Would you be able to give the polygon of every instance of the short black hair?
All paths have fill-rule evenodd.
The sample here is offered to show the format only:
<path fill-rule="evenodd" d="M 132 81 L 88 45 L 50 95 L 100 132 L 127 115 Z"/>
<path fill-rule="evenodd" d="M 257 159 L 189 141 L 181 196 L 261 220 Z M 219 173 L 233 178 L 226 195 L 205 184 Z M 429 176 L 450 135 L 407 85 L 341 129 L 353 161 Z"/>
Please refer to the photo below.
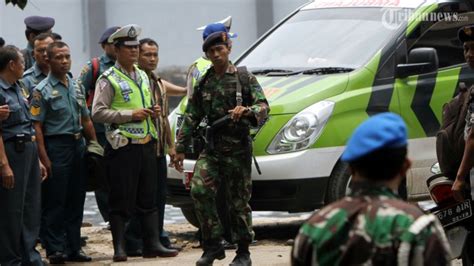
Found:
<path fill-rule="evenodd" d="M 57 41 L 58 41 L 62 40 L 62 36 L 59 34 L 55 32 L 52 32 L 51 34 L 54 40 Z"/>
<path fill-rule="evenodd" d="M 55 40 L 54 36 L 50 33 L 42 33 L 38 35 L 33 39 L 33 46 L 36 41 L 42 41 L 48 38 L 50 38 L 54 40 Z"/>
<path fill-rule="evenodd" d="M 1 71 L 5 70 L 9 62 L 13 60 L 14 61 L 18 60 L 18 59 L 21 55 L 20 56 L 20 51 L 16 46 L 10 45 L 8 45 L 4 47 L 0 47 L 0 71 Z"/>
<path fill-rule="evenodd" d="M 362 176 L 372 181 L 387 181 L 393 179 L 400 171 L 406 159 L 407 153 L 407 146 L 397 148 L 382 148 L 368 154 L 356 160 L 349 163 L 352 169 L 357 172 Z"/>
<path fill-rule="evenodd" d="M 0 38 L 0 47 L 3 47 L 5 45 L 5 41 L 1 36 Z"/>
<path fill-rule="evenodd" d="M 141 50 L 143 45 L 146 44 L 151 46 L 152 45 L 153 45 L 159 48 L 159 46 L 156 41 L 150 38 L 144 38 L 139 41 L 139 49 Z"/>
<path fill-rule="evenodd" d="M 48 58 L 52 58 L 53 49 L 56 48 L 70 47 L 64 42 L 60 41 L 56 41 L 48 45 L 47 50 L 47 52 Z"/>
<path fill-rule="evenodd" d="M 25 35 L 28 41 L 28 39 L 30 34 L 32 33 L 36 35 L 38 35 L 44 32 L 48 32 L 46 31 L 41 31 L 35 30 L 31 28 L 27 27 L 25 31 Z"/>

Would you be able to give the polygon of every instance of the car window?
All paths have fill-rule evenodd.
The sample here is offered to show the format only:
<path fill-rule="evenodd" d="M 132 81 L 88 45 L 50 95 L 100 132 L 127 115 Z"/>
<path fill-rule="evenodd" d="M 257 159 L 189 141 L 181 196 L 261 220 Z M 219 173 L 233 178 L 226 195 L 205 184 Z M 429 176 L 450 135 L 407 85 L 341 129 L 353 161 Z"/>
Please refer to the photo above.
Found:
<path fill-rule="evenodd" d="M 463 48 L 457 37 L 457 33 L 459 28 L 465 25 L 471 24 L 474 19 L 474 13 L 470 9 L 469 4 L 459 3 L 451 3 L 443 6 L 425 19 L 420 24 L 407 38 L 408 50 L 421 47 L 431 47 L 437 50 L 439 61 L 439 67 L 443 68 L 464 63 Z"/>
<path fill-rule="evenodd" d="M 380 8 L 336 8 L 301 10 L 291 18 L 279 27 L 255 47 L 237 63 L 247 66 L 250 70 L 267 69 L 303 70 L 307 69 L 328 67 L 359 68 L 369 61 L 377 51 L 383 47 L 395 34 L 399 25 L 388 28 L 383 23 L 384 10 Z M 394 9 L 394 12 L 403 12 L 404 9 Z"/>

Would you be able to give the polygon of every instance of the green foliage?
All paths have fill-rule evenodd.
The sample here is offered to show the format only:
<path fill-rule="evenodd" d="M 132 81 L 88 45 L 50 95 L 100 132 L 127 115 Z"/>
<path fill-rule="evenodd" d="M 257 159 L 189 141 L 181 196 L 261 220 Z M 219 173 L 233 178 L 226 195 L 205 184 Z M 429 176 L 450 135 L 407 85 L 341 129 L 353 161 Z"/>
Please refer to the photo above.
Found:
<path fill-rule="evenodd" d="M 7 5 L 8 4 L 10 3 L 15 6 L 17 5 L 19 8 L 24 9 L 27 4 L 27 1 L 29 0 L 5 0 Z"/>

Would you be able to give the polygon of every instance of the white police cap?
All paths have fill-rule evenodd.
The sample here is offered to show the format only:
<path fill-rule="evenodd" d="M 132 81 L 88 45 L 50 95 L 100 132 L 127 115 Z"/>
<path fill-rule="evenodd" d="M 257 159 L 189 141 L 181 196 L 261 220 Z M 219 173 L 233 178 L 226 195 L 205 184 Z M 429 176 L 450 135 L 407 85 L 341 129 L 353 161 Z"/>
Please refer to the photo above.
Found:
<path fill-rule="evenodd" d="M 130 24 L 120 28 L 112 34 L 110 36 L 108 39 L 109 44 L 110 43 L 114 43 L 121 42 L 126 46 L 134 46 L 139 45 L 139 42 L 137 38 L 141 33 L 142 30 L 140 26 L 136 24 Z"/>
<path fill-rule="evenodd" d="M 232 16 L 229 16 L 227 17 L 222 20 L 216 22 L 214 23 L 219 23 L 224 24 L 225 27 L 229 30 L 230 30 L 232 23 Z M 196 29 L 196 30 L 201 31 L 202 31 L 209 25 L 205 25 L 203 26 Z"/>

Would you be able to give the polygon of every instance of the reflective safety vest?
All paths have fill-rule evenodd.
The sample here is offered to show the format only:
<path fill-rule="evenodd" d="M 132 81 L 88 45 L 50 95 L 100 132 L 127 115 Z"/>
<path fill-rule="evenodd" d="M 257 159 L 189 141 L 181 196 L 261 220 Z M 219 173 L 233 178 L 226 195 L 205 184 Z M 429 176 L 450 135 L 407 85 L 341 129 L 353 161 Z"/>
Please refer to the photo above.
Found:
<path fill-rule="evenodd" d="M 192 75 L 192 86 L 193 88 L 197 85 L 196 84 L 200 78 L 204 76 L 204 75 L 211 66 L 212 65 L 211 61 L 206 58 L 202 57 L 201 57 L 195 61 L 192 66 L 193 67 L 191 75 Z"/>
<path fill-rule="evenodd" d="M 113 110 L 134 110 L 144 108 L 152 108 L 152 98 L 149 87 L 149 80 L 145 72 L 134 66 L 136 74 L 140 76 L 141 82 L 140 86 L 134 81 L 114 66 L 107 70 L 104 74 L 111 84 L 114 89 L 115 94 L 110 108 Z M 135 121 L 117 125 L 118 128 L 123 136 L 134 139 L 139 139 L 144 138 L 149 134 L 156 139 L 157 137 L 157 132 L 151 117 L 148 117 L 147 119 L 140 122 Z"/>

